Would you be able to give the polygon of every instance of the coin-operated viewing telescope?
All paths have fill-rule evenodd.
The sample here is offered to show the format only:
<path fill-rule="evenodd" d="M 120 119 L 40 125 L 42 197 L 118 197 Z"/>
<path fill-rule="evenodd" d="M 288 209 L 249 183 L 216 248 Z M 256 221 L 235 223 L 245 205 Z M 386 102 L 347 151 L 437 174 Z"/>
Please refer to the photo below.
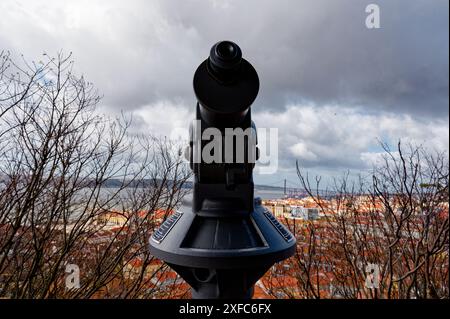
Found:
<path fill-rule="evenodd" d="M 191 126 L 189 152 L 190 164 L 194 174 L 194 183 L 192 212 L 177 212 L 171 215 L 150 238 L 150 253 L 163 260 L 181 276 L 192 288 L 192 298 L 252 298 L 254 284 L 273 264 L 291 256 L 295 250 L 295 238 L 269 211 L 262 206 L 260 198 L 254 199 L 254 187 L 252 173 L 258 154 L 255 127 L 251 119 L 250 107 L 257 95 L 259 88 L 259 80 L 256 71 L 248 61 L 242 58 L 241 50 L 234 42 L 222 41 L 212 47 L 209 58 L 200 64 L 194 75 L 193 86 L 198 102 L 196 108 L 196 124 Z M 220 142 L 214 150 L 214 160 L 205 159 L 204 151 L 209 141 L 201 139 L 208 128 Z M 247 132 L 242 137 L 237 132 Z"/>

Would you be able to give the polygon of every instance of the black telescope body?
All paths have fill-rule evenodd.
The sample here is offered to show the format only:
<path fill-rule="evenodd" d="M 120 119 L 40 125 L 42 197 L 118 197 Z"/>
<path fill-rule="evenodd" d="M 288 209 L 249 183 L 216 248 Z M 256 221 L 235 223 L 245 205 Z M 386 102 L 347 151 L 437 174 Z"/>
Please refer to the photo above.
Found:
<path fill-rule="evenodd" d="M 262 206 L 259 198 L 254 199 L 254 187 L 252 173 L 258 155 L 256 129 L 251 119 L 251 106 L 257 95 L 259 88 L 259 78 L 253 66 L 243 58 L 240 48 L 232 41 L 221 41 L 212 47 L 209 58 L 200 64 L 195 73 L 193 82 L 194 90 L 198 102 L 196 108 L 196 121 L 191 126 L 188 153 L 194 174 L 194 182 L 192 212 L 175 212 L 153 234 L 150 239 L 150 253 L 163 260 L 181 276 L 192 288 L 192 298 L 252 298 L 254 284 L 273 264 L 291 256 L 295 250 L 295 238 L 267 209 Z M 210 128 L 214 128 L 222 142 L 220 148 L 213 150 L 219 152 L 218 161 L 210 161 L 202 158 L 204 147 L 211 141 L 202 139 L 203 133 Z M 247 132 L 242 137 L 243 144 L 238 142 L 239 137 L 228 135 L 231 130 L 235 132 Z"/>

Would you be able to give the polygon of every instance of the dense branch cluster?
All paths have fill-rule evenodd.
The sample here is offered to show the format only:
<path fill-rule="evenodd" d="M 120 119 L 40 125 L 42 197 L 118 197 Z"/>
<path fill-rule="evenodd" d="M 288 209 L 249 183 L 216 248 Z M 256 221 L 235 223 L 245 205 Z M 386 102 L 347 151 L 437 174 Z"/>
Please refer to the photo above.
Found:
<path fill-rule="evenodd" d="M 71 57 L 60 54 L 55 58 L 43 57 L 46 62 L 28 63 L 23 59 L 13 59 L 9 53 L 3 52 L 0 56 L 0 297 L 23 298 L 78 298 L 101 297 L 141 298 L 158 296 L 169 297 L 176 293 L 170 289 L 170 283 L 180 280 L 167 274 L 167 267 L 150 256 L 147 249 L 148 238 L 155 227 L 178 205 L 186 190 L 184 186 L 190 174 L 180 157 L 176 146 L 166 140 L 128 134 L 129 120 L 123 117 L 113 119 L 100 116 L 95 109 L 101 99 L 93 85 L 73 73 Z M 80 272 L 80 288 L 71 290 L 66 284 L 67 265 L 76 265 Z"/>
<path fill-rule="evenodd" d="M 320 177 L 313 182 L 298 168 L 298 175 L 314 206 L 319 208 L 321 218 L 312 222 L 286 218 L 286 223 L 297 238 L 298 245 L 296 255 L 285 263 L 277 266 L 263 279 L 272 296 L 296 298 L 449 298 L 449 218 L 448 211 L 449 189 L 448 160 L 447 155 L 429 151 L 422 147 L 405 147 L 399 142 L 397 151 L 392 151 L 384 144 L 384 157 L 376 166 L 369 179 L 361 179 L 356 183 L 347 176 L 335 182 L 334 188 L 329 190 L 330 196 L 319 194 Z"/>

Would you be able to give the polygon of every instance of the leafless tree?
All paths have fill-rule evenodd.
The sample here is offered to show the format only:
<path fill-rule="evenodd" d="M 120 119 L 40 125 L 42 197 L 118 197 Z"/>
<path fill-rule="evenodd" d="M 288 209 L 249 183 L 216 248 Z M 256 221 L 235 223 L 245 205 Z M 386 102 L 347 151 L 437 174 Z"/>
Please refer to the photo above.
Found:
<path fill-rule="evenodd" d="M 320 191 L 321 179 L 316 177 L 313 181 L 297 166 L 298 175 L 302 184 L 322 214 L 322 218 L 315 221 L 302 221 L 287 219 L 286 223 L 298 238 L 297 254 L 286 262 L 291 268 L 283 275 L 294 277 L 296 284 L 284 297 L 299 298 L 449 298 L 449 266 L 448 244 L 449 236 L 448 203 L 449 195 L 448 154 L 430 151 L 423 147 L 410 145 L 406 147 L 399 143 L 395 152 L 383 143 L 384 155 L 367 178 L 354 179 L 346 175 L 327 190 Z M 273 279 L 269 272 L 269 283 L 277 287 L 282 285 Z M 379 272 L 371 273 L 374 266 L 380 271 L 378 277 L 373 277 Z M 283 271 L 282 264 L 273 271 Z"/>
<path fill-rule="evenodd" d="M 148 253 L 147 242 L 152 231 L 180 202 L 186 191 L 185 185 L 191 173 L 182 160 L 180 149 L 170 141 L 152 137 L 132 135 L 127 132 L 131 121 L 125 117 L 111 118 L 100 115 L 96 110 L 100 97 L 92 84 L 74 73 L 71 55 L 60 54 L 55 58 L 43 56 L 44 62 L 29 63 L 24 59 L 14 60 L 8 52 L 0 53 L 0 297 L 23 298 L 129 298 L 170 297 L 170 289 L 164 289 L 168 282 L 178 285 L 179 278 L 171 278 L 166 266 L 158 262 Z M 80 270 L 80 287 L 67 287 L 66 265 L 76 264 Z"/>

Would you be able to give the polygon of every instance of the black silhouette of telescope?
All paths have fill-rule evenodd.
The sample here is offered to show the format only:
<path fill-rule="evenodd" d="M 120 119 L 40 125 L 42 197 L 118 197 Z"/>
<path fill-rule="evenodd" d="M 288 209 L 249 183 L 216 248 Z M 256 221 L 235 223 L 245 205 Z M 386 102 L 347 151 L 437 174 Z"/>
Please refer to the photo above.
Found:
<path fill-rule="evenodd" d="M 193 81 L 194 91 L 198 102 L 196 108 L 196 125 L 191 125 L 190 144 L 188 149 L 191 167 L 194 175 L 192 212 L 175 212 L 153 233 L 149 241 L 149 249 L 152 254 L 165 262 L 190 285 L 193 298 L 252 298 L 255 283 L 276 263 L 293 255 L 296 243 L 295 238 L 267 209 L 262 206 L 259 198 L 254 199 L 254 186 L 252 174 L 258 154 L 255 124 L 251 120 L 251 105 L 257 96 L 259 88 L 259 79 L 257 73 L 251 64 L 243 58 L 240 47 L 231 41 L 220 41 L 212 47 L 209 58 L 201 63 L 195 72 Z M 221 160 L 211 162 L 202 158 L 202 150 L 209 141 L 201 138 L 204 131 L 209 128 L 214 128 L 221 133 L 222 148 L 217 150 Z M 243 143 L 237 143 L 237 137 L 227 138 L 226 129 L 238 129 L 252 133 L 243 137 Z M 243 152 L 243 156 L 239 156 L 238 152 Z"/>

